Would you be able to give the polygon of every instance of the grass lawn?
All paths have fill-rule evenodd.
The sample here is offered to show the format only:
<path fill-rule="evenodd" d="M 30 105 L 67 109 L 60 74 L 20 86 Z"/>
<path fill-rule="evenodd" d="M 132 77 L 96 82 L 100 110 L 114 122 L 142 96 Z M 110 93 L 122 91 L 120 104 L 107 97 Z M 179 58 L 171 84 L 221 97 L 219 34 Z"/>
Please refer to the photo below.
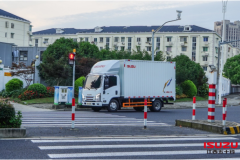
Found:
<path fill-rule="evenodd" d="M 193 101 L 193 98 L 182 98 L 180 99 L 176 99 L 175 103 L 176 102 L 184 102 Z M 208 97 L 204 97 L 196 96 L 196 101 L 201 101 L 208 100 Z"/>

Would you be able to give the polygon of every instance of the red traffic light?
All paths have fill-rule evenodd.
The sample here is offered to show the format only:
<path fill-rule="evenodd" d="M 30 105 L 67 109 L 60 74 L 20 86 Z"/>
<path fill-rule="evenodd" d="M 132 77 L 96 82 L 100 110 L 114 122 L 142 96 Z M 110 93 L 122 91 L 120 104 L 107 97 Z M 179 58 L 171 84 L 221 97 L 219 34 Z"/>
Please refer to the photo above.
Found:
<path fill-rule="evenodd" d="M 74 60 L 75 56 L 73 53 L 69 53 L 69 58 L 70 60 Z"/>

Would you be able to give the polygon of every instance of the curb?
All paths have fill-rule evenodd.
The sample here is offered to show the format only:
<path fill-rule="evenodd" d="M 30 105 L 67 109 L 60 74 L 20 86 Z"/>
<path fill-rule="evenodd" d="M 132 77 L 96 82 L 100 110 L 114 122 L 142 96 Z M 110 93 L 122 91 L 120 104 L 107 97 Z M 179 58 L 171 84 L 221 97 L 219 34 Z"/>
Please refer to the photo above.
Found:
<path fill-rule="evenodd" d="M 0 128 L 0 138 L 22 138 L 26 136 L 26 128 Z"/>
<path fill-rule="evenodd" d="M 239 134 L 240 132 L 240 126 L 235 126 L 237 127 L 226 127 L 226 131 L 224 131 L 225 136 L 226 135 L 231 134 Z"/>

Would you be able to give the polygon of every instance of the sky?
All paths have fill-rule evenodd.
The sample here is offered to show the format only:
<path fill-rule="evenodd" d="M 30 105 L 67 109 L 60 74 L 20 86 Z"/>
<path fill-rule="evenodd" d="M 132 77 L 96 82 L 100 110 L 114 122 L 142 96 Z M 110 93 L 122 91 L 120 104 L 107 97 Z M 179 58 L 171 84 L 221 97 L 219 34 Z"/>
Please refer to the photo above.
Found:
<path fill-rule="evenodd" d="M 0 9 L 2 9 L 30 21 L 33 26 L 33 32 L 53 28 L 69 28 L 84 29 L 93 28 L 97 26 L 133 26 L 140 25 L 142 26 L 161 25 L 167 21 L 176 19 L 177 15 L 176 10 L 182 10 L 181 20 L 165 24 L 168 25 L 197 25 L 209 29 L 214 30 L 214 21 L 221 21 L 223 17 L 222 10 L 222 1 L 211 1 L 207 0 L 199 1 L 139 1 L 131 0 L 133 1 L 118 1 L 114 0 L 110 1 L 55 1 L 57 0 L 50 1 L 44 0 L 46 1 L 24 1 L 0 0 Z M 240 1 L 228 1 L 227 6 L 227 11 L 224 19 L 230 20 L 232 22 L 240 20 Z"/>

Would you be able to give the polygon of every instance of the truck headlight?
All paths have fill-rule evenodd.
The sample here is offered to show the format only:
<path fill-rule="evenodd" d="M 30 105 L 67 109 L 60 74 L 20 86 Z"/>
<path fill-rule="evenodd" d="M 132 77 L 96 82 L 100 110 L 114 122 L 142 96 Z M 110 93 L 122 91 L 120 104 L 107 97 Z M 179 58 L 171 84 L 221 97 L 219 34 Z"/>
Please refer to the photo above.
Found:
<path fill-rule="evenodd" d="M 101 101 L 101 93 L 100 93 L 96 95 L 96 101 Z"/>
<path fill-rule="evenodd" d="M 82 93 L 82 101 L 85 101 L 85 97 Z"/>

